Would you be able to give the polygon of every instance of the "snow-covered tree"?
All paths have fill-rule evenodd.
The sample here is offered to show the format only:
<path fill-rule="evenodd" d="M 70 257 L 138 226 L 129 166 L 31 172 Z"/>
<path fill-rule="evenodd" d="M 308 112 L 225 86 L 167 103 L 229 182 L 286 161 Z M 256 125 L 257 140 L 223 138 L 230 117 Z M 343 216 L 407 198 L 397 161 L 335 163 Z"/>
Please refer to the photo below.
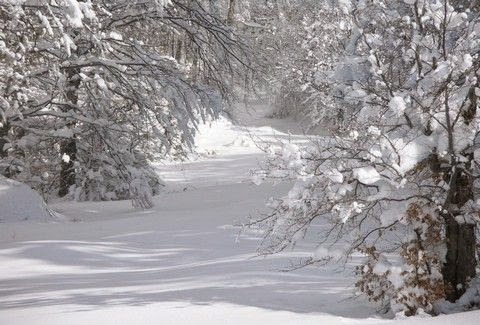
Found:
<path fill-rule="evenodd" d="M 0 78 L 5 81 L 0 87 L 0 146 L 0 162 L 2 174 L 28 183 L 46 194 L 57 191 L 60 196 L 69 195 L 82 200 L 133 199 L 135 204 L 144 207 L 151 206 L 151 195 L 158 191 L 160 182 L 148 163 L 155 156 L 182 156 L 192 148 L 196 125 L 207 116 L 216 116 L 222 107 L 222 98 L 228 95 L 229 87 L 219 76 L 227 71 L 233 71 L 233 64 L 243 65 L 244 53 L 235 37 L 219 18 L 207 11 L 200 1 L 166 0 L 137 1 L 115 0 L 101 2 L 72 0 L 50 1 L 2 1 L 0 3 Z M 173 33 L 187 35 L 189 51 L 176 59 L 170 55 L 171 44 L 163 42 L 163 36 Z M 188 62 L 195 62 L 197 71 L 193 72 Z"/>
<path fill-rule="evenodd" d="M 343 39 L 350 33 L 351 22 L 343 1 L 252 1 L 244 0 L 239 3 L 236 18 L 239 32 L 243 33 L 257 51 L 256 55 L 259 73 L 253 76 L 253 83 L 256 89 L 266 94 L 272 102 L 272 116 L 281 117 L 290 115 L 297 117 L 305 123 L 306 128 L 322 123 L 326 125 L 331 122 L 339 119 L 337 115 L 341 109 L 332 110 L 333 103 L 327 95 L 331 90 L 331 85 L 326 82 L 333 66 L 344 51 Z"/>
<path fill-rule="evenodd" d="M 444 298 L 454 301 L 462 295 L 475 275 L 476 259 L 476 226 L 479 221 L 478 193 L 479 121 L 477 113 L 477 99 L 480 93 L 478 77 L 479 70 L 480 28 L 479 12 L 465 7 L 460 1 L 434 0 L 376 0 L 372 1 L 352 1 L 348 5 L 354 23 L 344 57 L 331 74 L 332 94 L 339 105 L 343 105 L 348 125 L 337 134 L 313 140 L 306 148 L 287 143 L 281 149 L 272 151 L 264 169 L 257 175 L 263 178 L 292 179 L 296 184 L 286 197 L 272 201 L 273 213 L 252 223 L 263 225 L 266 231 L 266 239 L 262 248 L 265 253 L 274 253 L 288 248 L 310 231 L 310 226 L 320 220 L 330 225 L 318 238 L 318 246 L 341 245 L 344 259 L 359 251 L 365 256 L 364 263 L 357 268 L 358 279 L 357 287 L 372 300 L 385 303 L 391 308 L 413 314 L 420 308 L 432 312 L 434 303 Z M 329 259 L 328 254 L 320 254 L 301 262 L 311 264 Z"/>
<path fill-rule="evenodd" d="M 274 79 L 279 87 L 275 89 L 274 110 L 273 115 L 282 116 L 289 115 L 299 118 L 308 128 L 322 123 L 328 125 L 339 119 L 339 109 L 332 109 L 335 104 L 328 95 L 331 90 L 331 85 L 327 82 L 329 73 L 343 52 L 343 40 L 350 31 L 350 25 L 349 18 L 345 13 L 342 6 L 337 3 L 313 1 L 309 2 L 299 1 L 284 7 L 283 24 L 279 24 L 276 31 L 276 43 L 275 48 L 279 50 L 279 58 L 276 63 Z"/>

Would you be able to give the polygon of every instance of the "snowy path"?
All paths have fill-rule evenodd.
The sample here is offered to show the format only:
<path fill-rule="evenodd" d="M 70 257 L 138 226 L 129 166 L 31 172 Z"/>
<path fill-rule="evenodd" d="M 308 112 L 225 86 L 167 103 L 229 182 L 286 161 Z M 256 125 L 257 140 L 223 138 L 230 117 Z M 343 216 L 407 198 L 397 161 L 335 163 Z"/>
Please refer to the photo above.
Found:
<path fill-rule="evenodd" d="M 154 210 L 138 212 L 132 209 L 129 202 L 71 203 L 56 203 L 53 208 L 79 222 L 59 223 L 23 223 L 0 225 L 0 325 L 21 324 L 284 324 L 367 324 L 390 323 L 375 317 L 375 309 L 361 301 L 349 299 L 354 280 L 350 273 L 341 272 L 331 268 L 309 268 L 287 273 L 277 271 L 287 265 L 290 258 L 311 253 L 299 251 L 281 256 L 262 258 L 254 256 L 259 234 L 251 233 L 239 235 L 233 224 L 244 219 L 247 215 L 263 212 L 266 198 L 285 192 L 288 186 L 251 185 L 248 173 L 263 156 L 251 139 L 250 135 L 264 144 L 274 143 L 276 136 L 304 142 L 304 137 L 281 134 L 268 127 L 240 128 L 224 120 L 203 129 L 199 141 L 200 150 L 211 156 L 190 163 L 159 166 L 159 171 L 166 180 L 169 190 L 157 198 Z M 466 315 L 465 325 L 472 318 Z M 448 325 L 451 318 L 443 318 Z"/>

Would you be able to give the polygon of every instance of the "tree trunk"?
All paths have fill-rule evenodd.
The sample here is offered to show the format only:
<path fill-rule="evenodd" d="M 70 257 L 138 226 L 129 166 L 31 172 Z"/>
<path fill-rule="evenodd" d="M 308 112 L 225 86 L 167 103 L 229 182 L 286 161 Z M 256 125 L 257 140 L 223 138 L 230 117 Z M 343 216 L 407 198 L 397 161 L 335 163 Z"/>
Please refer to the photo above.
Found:
<path fill-rule="evenodd" d="M 179 36 L 177 40 L 176 40 L 174 57 L 179 63 L 183 63 L 183 55 L 184 51 L 183 50 L 183 43 L 182 37 Z"/>
<path fill-rule="evenodd" d="M 452 215 L 448 220 L 446 226 L 447 247 L 446 262 L 443 269 L 444 282 L 446 285 L 446 298 L 452 302 L 456 301 L 465 291 L 469 280 L 475 276 L 476 259 L 475 244 L 475 224 L 459 224 Z"/>
<path fill-rule="evenodd" d="M 67 139 L 62 141 L 60 147 L 61 147 L 62 157 L 60 176 L 60 181 L 58 194 L 61 198 L 69 193 L 70 186 L 74 185 L 76 179 L 75 177 L 74 162 L 76 158 L 76 151 L 77 151 L 75 139 Z M 66 155 L 69 157 L 68 161 L 64 160 L 62 155 Z"/>
<path fill-rule="evenodd" d="M 62 140 L 60 144 L 60 153 L 62 157 L 58 195 L 62 197 L 68 194 L 71 186 L 75 184 L 76 181 L 74 165 L 76 160 L 77 146 L 76 139 L 74 135 L 73 137 Z M 80 85 L 79 70 L 70 68 L 67 72 L 67 86 L 66 97 L 69 104 L 76 106 L 78 102 L 78 89 Z M 71 122 L 66 125 L 72 128 L 75 126 L 75 122 Z M 62 110 L 67 111 L 74 109 L 72 107 L 68 107 Z M 68 155 L 68 160 L 63 158 Z"/>
<path fill-rule="evenodd" d="M 10 125 L 8 122 L 4 122 L 0 127 L 0 158 L 4 158 L 7 156 L 7 152 L 8 151 L 4 150 L 4 146 L 9 142 L 6 140 L 6 136 L 7 136 L 10 129 Z"/>
<path fill-rule="evenodd" d="M 467 172 L 458 165 L 451 176 L 449 193 L 445 205 L 449 211 L 444 215 L 446 231 L 446 248 L 447 246 L 446 260 L 442 271 L 444 282 L 446 286 L 446 298 L 453 303 L 466 291 L 469 280 L 475 277 L 476 271 L 476 244 L 475 225 L 457 220 L 456 217 L 461 216 L 460 210 L 466 203 L 474 198 L 473 191 L 473 181 L 469 170 L 469 166 L 466 167 Z"/>

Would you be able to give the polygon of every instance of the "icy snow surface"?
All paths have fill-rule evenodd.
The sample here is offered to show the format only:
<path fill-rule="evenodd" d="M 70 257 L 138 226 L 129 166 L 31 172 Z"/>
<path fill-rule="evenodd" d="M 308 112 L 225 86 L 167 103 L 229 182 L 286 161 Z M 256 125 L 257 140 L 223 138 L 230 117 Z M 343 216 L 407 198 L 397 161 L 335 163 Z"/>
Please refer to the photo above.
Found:
<path fill-rule="evenodd" d="M 278 139 L 289 139 L 297 145 L 306 141 L 306 136 L 289 134 L 301 134 L 301 127 L 263 119 L 265 111 L 260 109 L 236 116 L 249 127 L 234 125 L 225 119 L 203 126 L 197 140 L 200 155 L 186 164 L 158 164 L 159 173 L 166 179 L 168 190 L 157 198 L 154 210 L 135 211 L 128 202 L 73 203 L 67 202 L 53 204 L 52 208 L 77 222 L 42 223 L 24 222 L 0 224 L 0 325 L 7 325 L 163 324 L 188 325 L 307 324 L 393 324 L 377 316 L 374 308 L 363 301 L 350 299 L 354 281 L 351 271 L 356 261 L 351 262 L 345 271 L 334 266 L 306 268 L 291 272 L 279 272 L 292 258 L 311 255 L 313 248 L 302 244 L 293 252 L 267 258 L 257 257 L 255 251 L 260 235 L 259 231 L 240 234 L 234 224 L 247 216 L 265 211 L 264 202 L 269 196 L 285 194 L 290 185 L 251 185 L 249 171 L 263 158 L 260 148 L 275 145 Z M 394 324 L 476 324 L 480 313 L 472 312 L 425 320 L 394 321 Z"/>

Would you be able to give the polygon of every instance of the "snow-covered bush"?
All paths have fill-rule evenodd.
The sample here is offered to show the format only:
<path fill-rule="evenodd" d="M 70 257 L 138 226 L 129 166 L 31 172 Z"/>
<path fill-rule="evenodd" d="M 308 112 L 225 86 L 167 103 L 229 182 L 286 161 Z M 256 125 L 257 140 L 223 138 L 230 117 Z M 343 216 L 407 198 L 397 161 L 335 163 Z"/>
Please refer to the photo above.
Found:
<path fill-rule="evenodd" d="M 151 205 L 149 197 L 160 189 L 158 177 L 149 166 L 149 161 L 157 157 L 182 157 L 192 148 L 196 125 L 205 118 L 218 115 L 229 86 L 218 76 L 233 66 L 233 60 L 240 66 L 242 54 L 235 54 L 239 47 L 235 37 L 221 21 L 204 9 L 201 3 L 181 0 L 139 1 L 114 0 L 99 2 L 71 0 L 43 1 L 0 1 L 0 77 L 3 82 L 0 86 L 0 171 L 3 175 L 26 182 L 46 195 L 72 196 L 78 199 L 91 199 L 98 200 L 131 198 L 148 204 L 137 204 L 147 207 Z M 164 35 L 187 34 L 190 42 L 188 50 L 179 62 L 171 54 L 171 44 L 164 42 Z M 196 68 L 192 70 L 190 65 L 194 60 Z"/>
<path fill-rule="evenodd" d="M 24 221 L 28 221 L 45 222 L 53 220 L 53 214 L 47 207 L 40 195 L 26 185 L 21 183 L 4 177 L 0 175 L 0 223 L 6 223 Z"/>
<path fill-rule="evenodd" d="M 422 309 L 432 313 L 434 303 L 444 298 L 454 302 L 464 293 L 475 274 L 476 260 L 476 226 L 480 220 L 477 200 L 478 186 L 478 134 L 477 97 L 480 92 L 478 80 L 480 40 L 480 24 L 478 14 L 444 0 L 351 1 L 350 11 L 355 25 L 348 41 L 349 51 L 331 76 L 337 103 L 344 104 L 348 124 L 336 135 L 315 140 L 310 145 L 300 148 L 288 144 L 278 151 L 274 151 L 257 177 L 295 180 L 295 185 L 287 197 L 272 201 L 273 212 L 269 216 L 253 222 L 262 224 L 266 230 L 266 239 L 262 248 L 266 252 L 274 253 L 289 247 L 308 232 L 310 225 L 320 219 L 331 225 L 318 240 L 322 246 L 343 243 L 345 259 L 357 251 L 365 255 L 365 263 L 358 268 L 358 288 L 373 300 L 388 304 L 393 310 L 413 314 Z M 316 262 L 313 256 L 306 264 Z"/>

